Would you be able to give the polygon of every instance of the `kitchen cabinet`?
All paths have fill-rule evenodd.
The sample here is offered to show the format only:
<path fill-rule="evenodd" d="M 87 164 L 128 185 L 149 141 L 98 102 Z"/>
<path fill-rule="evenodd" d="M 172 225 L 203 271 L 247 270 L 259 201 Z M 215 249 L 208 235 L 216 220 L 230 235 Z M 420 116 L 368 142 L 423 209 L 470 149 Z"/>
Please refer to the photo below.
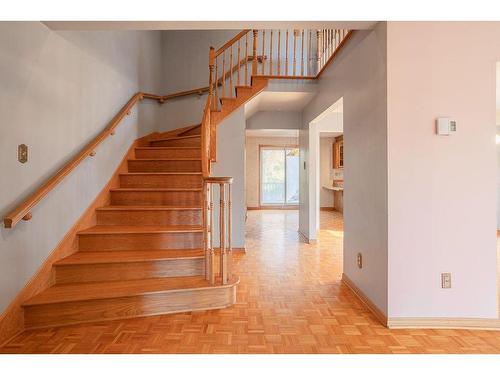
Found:
<path fill-rule="evenodd" d="M 333 150 L 332 154 L 333 160 L 333 168 L 336 169 L 342 169 L 344 166 L 344 162 L 343 141 L 343 135 L 342 135 L 335 138 L 335 142 L 333 144 Z"/>

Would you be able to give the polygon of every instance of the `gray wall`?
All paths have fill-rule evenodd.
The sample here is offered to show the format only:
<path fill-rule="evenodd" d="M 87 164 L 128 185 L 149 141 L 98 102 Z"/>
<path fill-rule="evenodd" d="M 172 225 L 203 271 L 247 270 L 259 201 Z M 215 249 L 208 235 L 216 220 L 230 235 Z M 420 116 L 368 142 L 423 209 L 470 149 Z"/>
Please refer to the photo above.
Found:
<path fill-rule="evenodd" d="M 232 200 L 233 204 L 232 215 L 232 247 L 245 247 L 245 224 L 246 210 L 245 187 L 245 121 L 244 108 L 243 106 L 221 122 L 217 127 L 217 162 L 212 165 L 212 176 L 228 176 L 233 177 L 232 192 Z M 215 199 L 214 203 L 215 209 L 215 233 L 218 233 L 218 213 L 217 202 L 219 194 L 217 189 L 215 189 Z M 216 239 L 215 244 L 220 243 Z"/>
<path fill-rule="evenodd" d="M 259 111 L 249 118 L 246 122 L 246 129 L 300 129 L 302 123 L 301 112 L 289 111 Z"/>
<path fill-rule="evenodd" d="M 343 96 L 344 120 L 345 167 L 344 184 L 344 272 L 383 312 L 387 313 L 387 209 L 387 124 L 386 23 L 380 23 L 371 31 L 356 31 L 351 40 L 337 57 L 336 61 L 325 70 L 318 84 L 318 94 L 303 111 L 304 126 L 306 130 L 310 122 Z M 309 236 L 309 207 L 308 172 L 301 169 L 301 204 L 299 228 L 305 234 Z M 301 131 L 299 136 L 301 164 L 310 162 L 308 131 Z M 363 252 L 364 266 L 361 270 L 356 267 L 356 256 L 357 252 Z"/>
<path fill-rule="evenodd" d="M 189 90 L 201 87 L 208 86 L 208 59 L 210 45 L 217 49 L 237 34 L 240 30 L 171 30 L 162 32 L 163 74 L 162 93 L 166 94 Z M 159 126 L 159 131 L 164 131 L 198 123 L 201 121 L 204 106 L 206 102 L 206 94 L 201 96 L 190 96 L 167 101 L 162 107 L 163 118 Z"/>
<path fill-rule="evenodd" d="M 0 215 L 4 215 L 58 169 L 86 143 L 105 127 L 107 123 L 135 92 L 141 90 L 155 92 L 160 91 L 161 63 L 161 33 L 145 31 L 135 32 L 53 32 L 40 22 L 0 22 L 0 111 L 2 118 L 0 129 L 0 166 L 4 177 L 0 181 Z M 142 103 L 118 128 L 115 136 L 109 138 L 97 148 L 95 157 L 87 159 L 33 210 L 33 219 L 29 222 L 21 222 L 13 229 L 0 229 L 0 311 L 3 311 L 85 210 L 107 182 L 133 140 L 154 130 L 159 113 L 157 104 Z M 29 161 L 25 165 L 17 162 L 17 145 L 22 143 L 29 145 Z"/>

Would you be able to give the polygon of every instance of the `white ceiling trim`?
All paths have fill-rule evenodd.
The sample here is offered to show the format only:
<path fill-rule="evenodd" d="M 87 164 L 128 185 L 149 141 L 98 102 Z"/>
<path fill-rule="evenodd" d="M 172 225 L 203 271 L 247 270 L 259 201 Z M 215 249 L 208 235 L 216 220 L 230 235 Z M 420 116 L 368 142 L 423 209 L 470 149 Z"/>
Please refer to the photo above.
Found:
<path fill-rule="evenodd" d="M 121 30 L 198 30 L 221 29 L 274 29 L 299 28 L 310 29 L 333 28 L 358 30 L 365 29 L 373 29 L 377 21 L 44 21 L 43 23 L 52 30 Z"/>

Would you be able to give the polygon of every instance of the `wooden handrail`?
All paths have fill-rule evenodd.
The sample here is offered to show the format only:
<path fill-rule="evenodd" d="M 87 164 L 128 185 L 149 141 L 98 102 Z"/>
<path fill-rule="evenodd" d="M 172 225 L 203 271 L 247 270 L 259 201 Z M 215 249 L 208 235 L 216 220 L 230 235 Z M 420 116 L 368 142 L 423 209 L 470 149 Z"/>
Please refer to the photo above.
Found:
<path fill-rule="evenodd" d="M 201 95 L 209 91 L 209 86 L 204 86 L 206 87 L 202 87 L 190 90 L 165 95 L 161 96 L 157 96 L 157 100 L 162 103 L 168 100 L 186 96 L 195 95 Z M 240 62 L 241 65 L 245 64 L 245 63 L 253 61 L 253 56 L 248 56 L 248 59 L 243 58 Z M 257 56 L 258 62 L 261 62 L 267 58 L 264 56 Z M 217 81 L 218 86 L 222 85 L 223 77 L 220 77 Z M 233 74 L 237 68 L 237 64 L 235 64 L 232 70 Z M 225 75 L 224 79 L 228 77 L 231 71 L 227 71 Z"/>
<path fill-rule="evenodd" d="M 186 96 L 197 94 L 198 95 L 202 95 L 203 93 L 208 91 L 208 86 L 204 87 L 202 87 L 190 90 L 175 93 L 161 96 L 160 102 L 161 101 L 162 102 L 171 99 Z"/>
<path fill-rule="evenodd" d="M 39 188 L 4 217 L 4 228 L 12 228 L 21 220 L 30 220 L 32 216 L 31 211 L 35 205 L 39 202 L 70 173 L 85 159 L 89 156 L 94 156 L 96 147 L 108 137 L 114 135 L 115 129 L 124 117 L 129 114 L 136 103 L 144 99 L 149 99 L 156 100 L 160 102 L 162 97 L 158 95 L 138 92 L 129 100 L 113 118 L 102 132 L 98 134 L 95 138 L 85 145 L 81 151 L 50 178 Z"/>
<path fill-rule="evenodd" d="M 201 125 L 201 146 L 202 170 L 202 174 L 204 178 L 208 178 L 210 174 L 210 164 L 211 159 L 210 154 L 210 140 L 211 131 L 210 127 L 211 125 L 210 121 L 211 107 L 211 98 L 210 94 L 207 98 L 207 101 L 205 105 L 203 117 Z"/>
<path fill-rule="evenodd" d="M 251 29 L 244 29 L 234 37 L 217 50 L 214 57 L 216 57 L 218 56 L 230 46 L 247 34 L 250 30 Z"/>

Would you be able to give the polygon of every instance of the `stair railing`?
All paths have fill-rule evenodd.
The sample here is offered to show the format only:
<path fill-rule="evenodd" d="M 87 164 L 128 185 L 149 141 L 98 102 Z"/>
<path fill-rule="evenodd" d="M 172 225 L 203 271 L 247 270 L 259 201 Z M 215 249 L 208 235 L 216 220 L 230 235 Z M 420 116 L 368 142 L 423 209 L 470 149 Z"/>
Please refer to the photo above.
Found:
<path fill-rule="evenodd" d="M 252 48 L 252 54 L 249 53 L 250 43 L 250 35 L 251 30 L 245 29 L 239 33 L 216 51 L 212 46 L 209 53 L 209 94 L 212 98 L 212 110 L 217 110 L 220 106 L 219 99 L 235 97 L 236 88 L 239 86 L 249 86 L 251 83 L 250 79 L 251 73 L 249 63 L 252 62 L 252 68 L 256 66 L 258 57 L 255 48 Z M 260 60 L 265 59 L 261 55 Z"/>
<path fill-rule="evenodd" d="M 353 32 L 345 29 L 320 29 L 316 30 L 306 29 L 283 29 L 253 30 L 245 29 L 239 33 L 216 51 L 212 46 L 209 53 L 209 95 L 212 99 L 212 110 L 218 110 L 221 106 L 220 99 L 231 99 L 236 97 L 236 91 L 239 86 L 250 86 L 252 76 L 258 76 L 268 78 L 293 79 L 316 79 L 330 62 Z"/>
<path fill-rule="evenodd" d="M 135 105 L 139 102 L 145 99 L 157 100 L 160 104 L 164 102 L 164 96 L 138 92 L 130 99 L 112 119 L 103 131 L 102 131 L 93 139 L 74 157 L 52 176 L 41 186 L 27 198 L 18 205 L 4 217 L 4 228 L 12 228 L 22 220 L 29 221 L 32 217 L 32 209 L 48 194 L 69 174 L 84 160 L 88 157 L 93 157 L 96 153 L 96 148 L 107 138 L 114 135 L 116 127 L 120 124 L 124 117 L 130 114 Z"/>
<path fill-rule="evenodd" d="M 267 57 L 260 67 L 260 70 L 254 70 L 253 75 L 255 75 L 271 78 L 308 79 L 316 79 L 335 53 L 344 43 L 351 34 L 351 30 L 341 29 L 321 29 L 315 30 L 307 29 L 279 30 L 269 29 L 271 30 L 253 30 L 254 36 L 257 41 L 259 52 Z"/>
<path fill-rule="evenodd" d="M 204 225 L 205 229 L 204 234 L 205 270 L 206 279 L 213 285 L 217 283 L 224 285 L 230 281 L 232 269 L 232 245 L 231 241 L 232 209 L 232 205 L 231 186 L 233 182 L 233 177 L 205 177 L 203 190 L 204 202 Z M 214 186 L 218 186 L 219 207 L 217 212 L 214 206 Z M 218 249 L 215 242 L 218 238 Z M 214 217 L 218 213 L 218 220 Z M 216 221 L 219 225 L 216 229 Z M 216 255 L 218 255 L 218 265 L 217 260 Z"/>

